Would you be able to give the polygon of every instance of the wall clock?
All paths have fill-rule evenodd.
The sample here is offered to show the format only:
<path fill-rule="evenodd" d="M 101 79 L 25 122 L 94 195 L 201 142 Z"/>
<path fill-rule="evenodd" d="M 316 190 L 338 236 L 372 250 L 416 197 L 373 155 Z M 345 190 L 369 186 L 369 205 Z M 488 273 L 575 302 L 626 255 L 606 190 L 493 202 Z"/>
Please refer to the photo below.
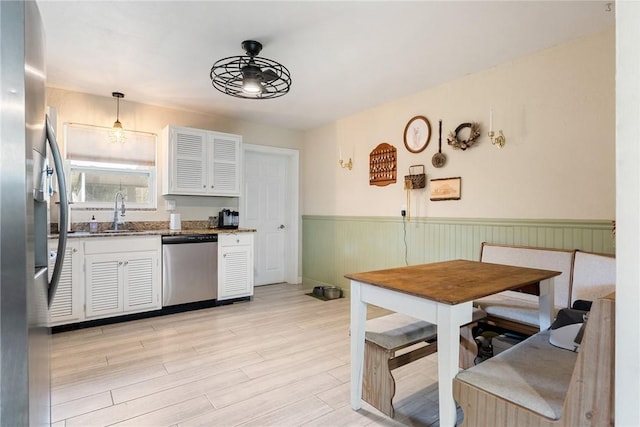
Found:
<path fill-rule="evenodd" d="M 431 128 L 430 123 L 426 117 L 422 116 L 416 116 L 410 119 L 405 128 L 404 133 L 404 143 L 407 150 L 413 153 L 418 153 L 424 150 L 428 145 L 431 135 Z"/>

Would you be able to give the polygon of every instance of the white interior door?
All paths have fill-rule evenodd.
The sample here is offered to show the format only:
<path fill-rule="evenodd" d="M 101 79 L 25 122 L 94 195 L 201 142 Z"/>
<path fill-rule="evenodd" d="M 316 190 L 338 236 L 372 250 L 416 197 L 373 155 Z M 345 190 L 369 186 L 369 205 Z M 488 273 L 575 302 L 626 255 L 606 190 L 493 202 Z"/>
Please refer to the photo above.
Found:
<path fill-rule="evenodd" d="M 289 160 L 286 155 L 250 151 L 246 151 L 244 159 L 244 213 L 240 213 L 244 220 L 244 227 L 256 229 L 254 260 L 255 286 L 284 282 L 286 281 L 287 244 L 290 225 L 287 216 L 287 182 L 289 174 Z"/>

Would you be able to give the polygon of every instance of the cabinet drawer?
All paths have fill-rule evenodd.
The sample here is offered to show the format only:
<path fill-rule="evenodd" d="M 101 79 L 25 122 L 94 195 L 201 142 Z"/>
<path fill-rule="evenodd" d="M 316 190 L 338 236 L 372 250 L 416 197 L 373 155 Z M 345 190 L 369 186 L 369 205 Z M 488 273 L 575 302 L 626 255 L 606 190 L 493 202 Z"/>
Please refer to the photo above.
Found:
<path fill-rule="evenodd" d="M 219 245 L 222 246 L 251 245 L 252 244 L 253 238 L 253 233 L 223 233 L 219 234 L 218 241 Z"/>
<path fill-rule="evenodd" d="M 115 237 L 97 238 L 88 239 L 85 243 L 84 250 L 85 254 L 94 254 L 143 251 L 152 250 L 161 250 L 161 236 L 119 237 Z"/>

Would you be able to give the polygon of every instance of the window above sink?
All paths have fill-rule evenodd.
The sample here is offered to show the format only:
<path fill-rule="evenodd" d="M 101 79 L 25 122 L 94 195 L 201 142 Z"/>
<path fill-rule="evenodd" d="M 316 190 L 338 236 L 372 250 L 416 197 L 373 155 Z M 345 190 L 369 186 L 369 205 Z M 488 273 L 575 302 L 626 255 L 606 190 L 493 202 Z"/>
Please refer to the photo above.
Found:
<path fill-rule="evenodd" d="M 127 209 L 156 209 L 156 135 L 143 132 L 125 131 L 125 143 L 114 143 L 109 137 L 110 128 L 70 123 L 64 125 L 65 135 L 66 171 L 69 195 L 74 207 L 87 209 L 112 208 L 115 193 L 120 190 L 125 196 Z"/>

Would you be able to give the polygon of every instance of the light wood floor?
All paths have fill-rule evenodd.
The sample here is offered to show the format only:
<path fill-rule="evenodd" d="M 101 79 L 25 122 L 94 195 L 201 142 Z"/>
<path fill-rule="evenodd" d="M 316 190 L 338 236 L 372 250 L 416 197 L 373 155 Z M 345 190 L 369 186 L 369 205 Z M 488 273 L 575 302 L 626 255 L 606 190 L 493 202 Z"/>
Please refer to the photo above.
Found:
<path fill-rule="evenodd" d="M 437 377 L 436 354 L 393 371 L 398 386 L 394 403 L 397 413 L 394 421 L 367 405 L 357 413 L 349 407 L 350 379 L 349 350 L 349 300 L 322 301 L 306 295 L 300 285 L 281 284 L 259 287 L 252 301 L 225 306 L 57 334 L 52 337 L 52 418 L 55 427 L 90 426 L 229 426 L 244 425 L 267 426 L 416 426 L 437 425 Z M 385 311 L 374 307 L 369 309 L 369 317 L 381 316 Z"/>

